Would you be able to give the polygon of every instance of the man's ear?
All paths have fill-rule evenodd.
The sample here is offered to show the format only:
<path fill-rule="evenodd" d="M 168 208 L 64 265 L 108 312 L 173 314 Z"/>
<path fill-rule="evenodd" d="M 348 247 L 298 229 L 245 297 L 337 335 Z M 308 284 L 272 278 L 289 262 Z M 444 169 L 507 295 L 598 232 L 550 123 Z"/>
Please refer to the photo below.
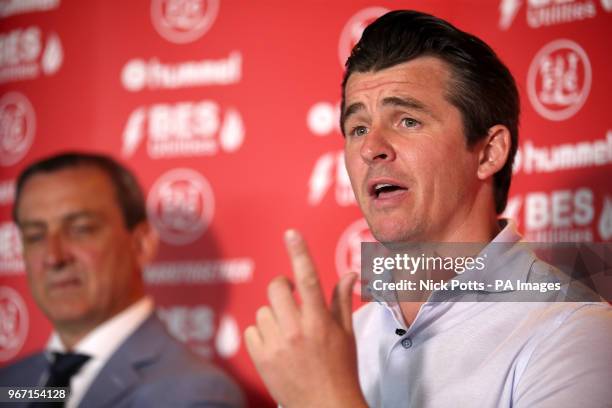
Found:
<path fill-rule="evenodd" d="M 134 248 L 136 254 L 136 258 L 141 269 L 142 269 L 154 259 L 157 253 L 159 242 L 159 235 L 155 229 L 151 225 L 148 221 L 143 221 L 135 227 L 132 232 L 132 236 Z"/>
<path fill-rule="evenodd" d="M 506 126 L 502 125 L 495 125 L 488 130 L 487 136 L 484 140 L 479 155 L 479 162 L 477 174 L 480 180 L 484 180 L 492 176 L 504 167 L 509 155 L 511 144 L 511 139 L 510 132 Z"/>

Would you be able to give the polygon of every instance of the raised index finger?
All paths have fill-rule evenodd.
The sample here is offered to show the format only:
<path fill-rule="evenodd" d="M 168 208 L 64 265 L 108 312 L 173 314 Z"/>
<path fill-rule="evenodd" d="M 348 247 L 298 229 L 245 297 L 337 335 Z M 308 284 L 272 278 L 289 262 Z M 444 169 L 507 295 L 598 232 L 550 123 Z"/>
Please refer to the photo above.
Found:
<path fill-rule="evenodd" d="M 286 246 L 291 262 L 294 274 L 296 287 L 302 299 L 303 305 L 306 310 L 326 309 L 324 297 L 316 270 L 307 248 L 306 242 L 296 230 L 287 230 L 285 233 L 285 240 Z"/>

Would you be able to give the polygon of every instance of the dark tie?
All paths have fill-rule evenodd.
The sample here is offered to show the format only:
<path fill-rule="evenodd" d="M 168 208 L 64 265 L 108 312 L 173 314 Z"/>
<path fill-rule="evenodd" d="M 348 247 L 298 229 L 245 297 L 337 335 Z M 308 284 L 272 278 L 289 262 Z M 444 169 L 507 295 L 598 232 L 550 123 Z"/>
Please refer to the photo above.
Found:
<path fill-rule="evenodd" d="M 53 352 L 54 359 L 49 369 L 49 376 L 44 386 L 47 387 L 69 387 L 71 377 L 79 371 L 80 369 L 90 358 L 89 356 L 75 353 L 63 353 Z M 64 406 L 64 402 L 34 402 L 29 405 L 30 408 L 37 408 L 50 407 L 59 408 Z"/>

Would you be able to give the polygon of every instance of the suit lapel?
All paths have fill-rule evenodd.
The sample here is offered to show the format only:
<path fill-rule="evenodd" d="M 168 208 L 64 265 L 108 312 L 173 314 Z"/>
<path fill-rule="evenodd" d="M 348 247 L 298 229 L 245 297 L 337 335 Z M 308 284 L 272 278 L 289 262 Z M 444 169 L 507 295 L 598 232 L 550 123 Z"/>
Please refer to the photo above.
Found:
<path fill-rule="evenodd" d="M 141 379 L 139 368 L 154 363 L 158 360 L 163 347 L 167 339 L 162 322 L 153 313 L 119 348 L 111 357 L 96 377 L 78 406 L 83 407 L 95 407 L 114 406 L 113 402 L 124 397 L 139 384 Z"/>

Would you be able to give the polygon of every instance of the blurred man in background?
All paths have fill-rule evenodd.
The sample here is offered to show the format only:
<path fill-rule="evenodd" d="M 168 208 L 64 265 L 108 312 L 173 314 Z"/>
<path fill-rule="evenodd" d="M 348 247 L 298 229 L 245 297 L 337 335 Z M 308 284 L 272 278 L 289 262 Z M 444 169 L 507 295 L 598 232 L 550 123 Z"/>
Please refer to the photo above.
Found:
<path fill-rule="evenodd" d="M 483 301 L 433 300 L 439 292 L 434 291 L 427 302 L 403 302 L 399 290 L 395 301 L 371 302 L 351 316 L 352 288 L 356 275 L 345 275 L 337 285 L 329 310 L 304 241 L 296 231 L 290 230 L 285 237 L 301 305 L 293 298 L 293 285 L 284 277 L 275 278 L 268 287 L 269 305 L 257 310 L 256 323 L 244 332 L 250 355 L 273 397 L 284 407 L 609 407 L 612 400 L 612 309 L 604 302 L 575 302 L 511 302 L 514 290 L 465 290 L 465 297 L 477 295 Z M 512 174 L 512 163 L 518 144 L 519 98 L 515 82 L 507 68 L 484 42 L 435 17 L 414 11 L 396 11 L 386 14 L 367 27 L 348 60 L 342 88 L 341 125 L 345 140 L 345 161 L 355 196 L 374 236 L 382 243 L 472 242 L 489 244 L 486 250 L 495 253 L 497 243 L 505 243 L 507 251 L 496 251 L 494 267 L 478 277 L 484 280 L 554 281 L 551 268 L 519 244 L 520 238 L 512 221 L 497 219 L 505 207 Z M 465 272 L 464 280 L 475 279 L 476 275 Z"/>
<path fill-rule="evenodd" d="M 45 350 L 0 370 L 0 386 L 44 386 L 71 387 L 67 407 L 160 407 L 164 406 L 239 407 L 244 405 L 241 391 L 233 381 L 212 364 L 202 362 L 185 347 L 170 336 L 155 313 L 152 299 L 145 295 L 142 276 L 143 267 L 155 256 L 158 238 L 147 219 L 143 194 L 133 174 L 109 157 L 86 153 L 66 153 L 47 158 L 32 164 L 22 172 L 17 181 L 13 218 L 21 233 L 29 286 L 35 301 L 53 325 L 54 331 Z"/>

